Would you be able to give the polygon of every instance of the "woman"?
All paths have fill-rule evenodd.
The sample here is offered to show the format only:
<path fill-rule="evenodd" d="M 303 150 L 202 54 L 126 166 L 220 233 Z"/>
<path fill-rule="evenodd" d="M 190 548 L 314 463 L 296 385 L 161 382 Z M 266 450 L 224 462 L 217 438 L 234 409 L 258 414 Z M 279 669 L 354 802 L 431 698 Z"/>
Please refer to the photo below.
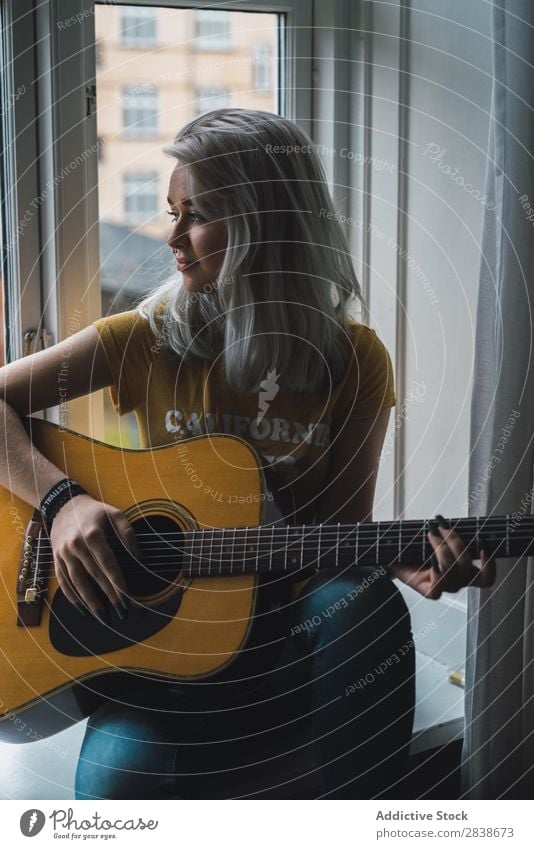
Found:
<path fill-rule="evenodd" d="M 166 151 L 176 158 L 168 195 L 172 227 L 168 243 L 176 257 L 181 287 L 174 278 L 141 302 L 137 309 L 99 320 L 69 338 L 68 398 L 108 386 L 119 415 L 135 409 L 144 448 L 204 433 L 229 431 L 247 439 L 292 488 L 297 512 L 288 521 L 321 523 L 370 521 L 380 453 L 394 396 L 390 356 L 372 329 L 347 318 L 347 306 L 361 295 L 347 245 L 328 194 L 324 171 L 310 139 L 291 121 L 266 112 L 233 108 L 210 111 L 186 125 Z M 429 535 L 438 568 L 386 564 L 388 568 L 321 572 L 295 588 L 290 629 L 272 674 L 254 690 L 236 683 L 228 695 L 192 683 L 161 689 L 156 706 L 154 694 L 138 693 L 131 706 L 109 703 L 90 716 L 77 769 L 76 798 L 192 798 L 235 794 L 235 786 L 245 783 L 262 741 L 275 747 L 283 732 L 307 725 L 321 783 L 319 795 L 329 798 L 369 798 L 393 794 L 404 769 L 412 728 L 415 689 L 413 644 L 407 608 L 391 577 L 398 577 L 429 599 L 467 585 L 488 587 L 493 581 L 494 563 L 485 559 L 477 570 L 457 533 L 443 526 Z M 135 531 L 121 512 L 61 483 L 66 476 L 31 446 L 18 417 L 58 404 L 58 375 L 64 355 L 60 344 L 2 368 L 5 469 L 2 484 L 42 511 L 50 529 L 56 574 L 65 596 L 81 610 L 114 622 L 100 605 L 95 586 L 104 591 L 117 617 L 123 618 L 129 602 L 126 584 L 107 542 L 106 517 L 127 546 L 135 551 Z M 291 763 L 293 755 L 287 740 L 275 755 Z"/>

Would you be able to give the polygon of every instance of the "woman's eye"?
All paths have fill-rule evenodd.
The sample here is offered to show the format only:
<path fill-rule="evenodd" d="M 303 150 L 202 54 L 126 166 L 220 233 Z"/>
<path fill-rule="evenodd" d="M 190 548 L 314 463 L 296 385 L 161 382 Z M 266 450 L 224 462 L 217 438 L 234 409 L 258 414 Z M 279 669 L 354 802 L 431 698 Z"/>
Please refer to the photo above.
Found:
<path fill-rule="evenodd" d="M 197 213 L 187 213 L 188 217 L 189 217 L 196 221 L 204 220 L 203 216 Z M 167 214 L 171 217 L 173 222 L 176 222 L 178 219 L 178 215 L 177 213 L 168 211 Z"/>

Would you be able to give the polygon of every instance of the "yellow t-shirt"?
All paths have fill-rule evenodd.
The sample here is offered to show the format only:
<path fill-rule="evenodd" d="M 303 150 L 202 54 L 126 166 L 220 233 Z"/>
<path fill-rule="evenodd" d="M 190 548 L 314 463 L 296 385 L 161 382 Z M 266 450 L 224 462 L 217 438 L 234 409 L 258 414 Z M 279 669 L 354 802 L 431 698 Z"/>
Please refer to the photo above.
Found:
<path fill-rule="evenodd" d="M 240 394 L 231 389 L 224 380 L 221 356 L 214 361 L 183 360 L 164 346 L 152 332 L 148 321 L 133 309 L 92 322 L 100 335 L 113 379 L 109 392 L 119 416 L 134 410 L 137 418 L 142 448 L 157 447 L 207 433 L 229 433 L 240 437 L 253 446 L 271 467 L 290 485 L 297 509 L 294 522 L 313 522 L 315 503 L 328 479 L 330 445 L 334 439 L 353 440 L 350 423 L 372 416 L 396 403 L 391 361 L 386 348 L 373 329 L 349 319 L 352 348 L 346 372 L 336 386 L 312 393 L 292 393 L 280 388 L 276 391 L 276 375 L 267 376 L 260 392 Z"/>

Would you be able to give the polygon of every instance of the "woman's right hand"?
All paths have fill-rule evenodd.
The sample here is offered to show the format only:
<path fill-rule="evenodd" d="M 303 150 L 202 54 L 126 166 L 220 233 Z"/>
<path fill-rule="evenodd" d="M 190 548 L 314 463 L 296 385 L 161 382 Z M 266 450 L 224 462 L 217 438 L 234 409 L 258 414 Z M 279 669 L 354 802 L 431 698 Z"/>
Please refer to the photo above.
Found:
<path fill-rule="evenodd" d="M 124 618 L 124 612 L 128 606 L 127 585 L 109 543 L 108 532 L 118 537 L 132 554 L 139 556 L 134 529 L 121 511 L 86 494 L 76 496 L 61 507 L 52 523 L 50 537 L 54 559 L 55 573 L 61 588 L 68 601 L 77 606 L 82 602 L 97 617 L 105 621 L 107 617 L 96 591 L 95 581 L 115 609 L 120 618 Z"/>

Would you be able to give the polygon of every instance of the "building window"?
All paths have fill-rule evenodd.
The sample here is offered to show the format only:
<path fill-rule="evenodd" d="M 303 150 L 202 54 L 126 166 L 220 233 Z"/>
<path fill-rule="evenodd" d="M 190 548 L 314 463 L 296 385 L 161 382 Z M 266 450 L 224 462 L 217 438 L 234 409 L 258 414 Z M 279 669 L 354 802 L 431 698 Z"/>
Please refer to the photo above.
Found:
<path fill-rule="evenodd" d="M 196 90 L 196 100 L 195 102 L 196 114 L 199 115 L 211 110 L 226 107 L 230 105 L 230 92 L 228 89 L 215 87 L 205 87 Z"/>
<path fill-rule="evenodd" d="M 103 65 L 103 46 L 101 41 L 95 41 L 95 64 L 96 70 L 101 70 Z"/>
<path fill-rule="evenodd" d="M 252 58 L 253 64 L 253 89 L 257 91 L 265 91 L 270 90 L 270 64 L 271 56 L 270 45 L 263 43 L 254 45 Z"/>
<path fill-rule="evenodd" d="M 159 198 L 158 175 L 157 171 L 146 171 L 144 172 L 128 172 L 124 174 L 124 218 L 126 223 L 131 224 L 147 222 L 159 213 Z"/>
<path fill-rule="evenodd" d="M 123 135 L 133 138 L 155 137 L 158 132 L 157 90 L 155 86 L 149 85 L 138 85 L 136 86 L 125 86 L 122 90 L 123 120 Z"/>
<path fill-rule="evenodd" d="M 121 31 L 121 42 L 123 46 L 142 47 L 156 44 L 157 39 L 156 26 L 156 14 L 155 10 L 145 7 L 131 6 L 122 6 L 120 23 Z"/>
<path fill-rule="evenodd" d="M 208 51 L 222 51 L 229 50 L 231 45 L 230 20 L 231 13 L 223 11 L 207 10 L 195 10 L 195 33 L 194 46 L 197 50 Z"/>

